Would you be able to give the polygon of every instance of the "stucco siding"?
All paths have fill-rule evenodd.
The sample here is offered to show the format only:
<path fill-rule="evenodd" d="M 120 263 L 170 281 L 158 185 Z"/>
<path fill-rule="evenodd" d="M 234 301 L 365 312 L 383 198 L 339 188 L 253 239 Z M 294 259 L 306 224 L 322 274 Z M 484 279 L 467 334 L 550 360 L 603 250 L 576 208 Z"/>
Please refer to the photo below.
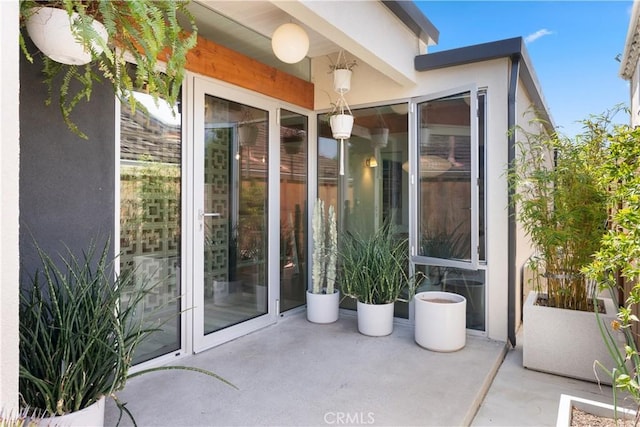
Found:
<path fill-rule="evenodd" d="M 32 273 L 39 264 L 33 243 L 34 238 L 44 250 L 53 255 L 64 250 L 65 244 L 78 256 L 91 239 L 100 236 L 113 238 L 115 216 L 114 205 L 115 181 L 115 99 L 110 84 L 96 85 L 89 103 L 81 102 L 74 111 L 73 120 L 90 139 L 84 140 L 71 132 L 63 122 L 55 98 L 50 106 L 44 105 L 47 92 L 40 73 L 40 65 L 36 56 L 34 64 L 30 64 L 21 55 L 20 70 L 21 91 L 20 98 L 20 129 L 21 133 L 20 152 L 20 241 L 21 273 L 23 277 Z"/>

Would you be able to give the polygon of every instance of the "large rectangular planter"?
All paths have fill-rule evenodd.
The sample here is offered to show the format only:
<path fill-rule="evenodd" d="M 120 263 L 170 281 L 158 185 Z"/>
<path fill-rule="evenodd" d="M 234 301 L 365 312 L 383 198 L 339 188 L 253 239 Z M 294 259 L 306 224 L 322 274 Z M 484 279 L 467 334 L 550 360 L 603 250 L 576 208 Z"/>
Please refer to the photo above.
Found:
<path fill-rule="evenodd" d="M 535 305 L 538 294 L 532 291 L 528 296 L 523 309 L 524 342 L 523 347 L 523 366 L 530 369 L 595 382 L 599 381 L 605 384 L 611 384 L 610 377 L 600 367 L 594 368 L 594 362 L 597 360 L 610 370 L 614 367 L 614 363 L 605 345 L 598 326 L 595 313 L 555 308 Z M 608 329 L 612 320 L 616 318 L 617 309 L 611 298 L 601 298 L 604 302 L 606 313 L 600 315 Z M 622 333 L 616 332 L 620 349 L 624 350 L 624 337 Z"/>
<path fill-rule="evenodd" d="M 623 420 L 634 420 L 636 415 L 635 411 L 619 407 L 617 409 L 612 405 L 592 400 L 564 394 L 561 395 L 558 411 L 556 427 L 569 427 L 579 424 L 572 422 L 572 409 L 575 408 L 593 415 L 606 418 L 616 419 L 621 422 Z"/>

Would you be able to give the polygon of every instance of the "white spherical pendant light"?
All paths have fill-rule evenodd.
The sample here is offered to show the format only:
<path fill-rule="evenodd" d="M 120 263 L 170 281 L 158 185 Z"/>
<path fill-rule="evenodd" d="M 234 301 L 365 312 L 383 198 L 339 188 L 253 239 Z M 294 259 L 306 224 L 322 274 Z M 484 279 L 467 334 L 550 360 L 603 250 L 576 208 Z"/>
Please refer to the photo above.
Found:
<path fill-rule="evenodd" d="M 309 46 L 309 39 L 307 34 L 304 29 L 297 25 L 292 23 L 286 23 L 277 28 L 272 37 L 272 49 L 277 58 L 283 62 L 292 64 L 301 61 L 307 54 Z"/>

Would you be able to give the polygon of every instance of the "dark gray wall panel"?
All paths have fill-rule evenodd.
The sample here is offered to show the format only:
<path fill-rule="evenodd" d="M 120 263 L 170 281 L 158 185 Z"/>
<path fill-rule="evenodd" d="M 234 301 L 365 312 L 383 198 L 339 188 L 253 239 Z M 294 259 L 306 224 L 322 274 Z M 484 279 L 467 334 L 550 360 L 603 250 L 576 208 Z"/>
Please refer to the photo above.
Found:
<path fill-rule="evenodd" d="M 55 98 L 50 106 L 46 106 L 47 89 L 42 80 L 40 63 L 36 57 L 33 65 L 21 57 L 20 87 L 20 252 L 22 277 L 31 274 L 39 264 L 33 243 L 34 238 L 41 247 L 51 254 L 63 251 L 65 244 L 79 256 L 91 239 L 99 236 L 113 240 L 114 223 L 115 159 L 115 102 L 111 84 L 100 84 L 95 87 L 90 102 L 80 102 L 73 114 L 73 120 L 88 136 L 90 140 L 81 139 L 70 131 L 64 123 Z"/>

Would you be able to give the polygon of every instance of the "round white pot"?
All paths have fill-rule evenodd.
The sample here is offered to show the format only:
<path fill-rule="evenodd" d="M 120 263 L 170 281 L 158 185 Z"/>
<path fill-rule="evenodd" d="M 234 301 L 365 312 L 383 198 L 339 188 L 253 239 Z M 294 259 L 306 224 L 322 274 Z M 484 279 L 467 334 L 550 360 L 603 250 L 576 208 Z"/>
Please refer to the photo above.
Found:
<path fill-rule="evenodd" d="M 92 61 L 92 54 L 84 48 L 83 44 L 77 41 L 71 29 L 71 24 L 78 15 L 74 13 L 70 18 L 65 10 L 53 7 L 41 7 L 34 10 L 26 23 L 27 31 L 31 39 L 39 50 L 54 61 L 70 65 L 83 65 Z M 94 29 L 103 39 L 106 43 L 108 36 L 107 31 L 103 24 L 94 19 L 92 25 Z M 102 52 L 102 48 L 94 42 L 93 48 L 99 56 Z"/>
<path fill-rule="evenodd" d="M 460 295 L 448 292 L 429 291 L 417 293 L 414 298 L 415 310 L 415 340 L 420 346 L 430 350 L 442 352 L 451 352 L 463 348 L 466 342 L 466 299 Z"/>
<path fill-rule="evenodd" d="M 307 319 L 311 322 L 321 324 L 325 324 L 332 323 L 338 320 L 339 312 L 340 292 L 336 290 L 331 294 L 325 294 L 323 293 L 317 294 L 307 291 Z"/>
<path fill-rule="evenodd" d="M 380 304 L 366 304 L 359 301 L 357 303 L 357 313 L 358 331 L 363 334 L 369 336 L 383 336 L 390 335 L 393 331 L 394 307 L 394 303 Z"/>
<path fill-rule="evenodd" d="M 37 426 L 44 427 L 52 427 L 56 426 L 63 427 L 102 427 L 104 424 L 105 402 L 105 397 L 103 397 L 93 404 L 81 410 L 60 416 L 51 417 L 40 419 Z"/>
<path fill-rule="evenodd" d="M 352 127 L 353 129 L 354 118 L 352 115 L 346 114 L 338 114 L 330 116 L 330 125 L 332 130 L 332 134 L 334 139 L 349 139 L 351 135 Z"/>
<path fill-rule="evenodd" d="M 352 71 L 345 69 L 336 69 L 333 73 L 334 91 L 340 94 L 346 93 L 350 90 L 351 82 Z"/>

